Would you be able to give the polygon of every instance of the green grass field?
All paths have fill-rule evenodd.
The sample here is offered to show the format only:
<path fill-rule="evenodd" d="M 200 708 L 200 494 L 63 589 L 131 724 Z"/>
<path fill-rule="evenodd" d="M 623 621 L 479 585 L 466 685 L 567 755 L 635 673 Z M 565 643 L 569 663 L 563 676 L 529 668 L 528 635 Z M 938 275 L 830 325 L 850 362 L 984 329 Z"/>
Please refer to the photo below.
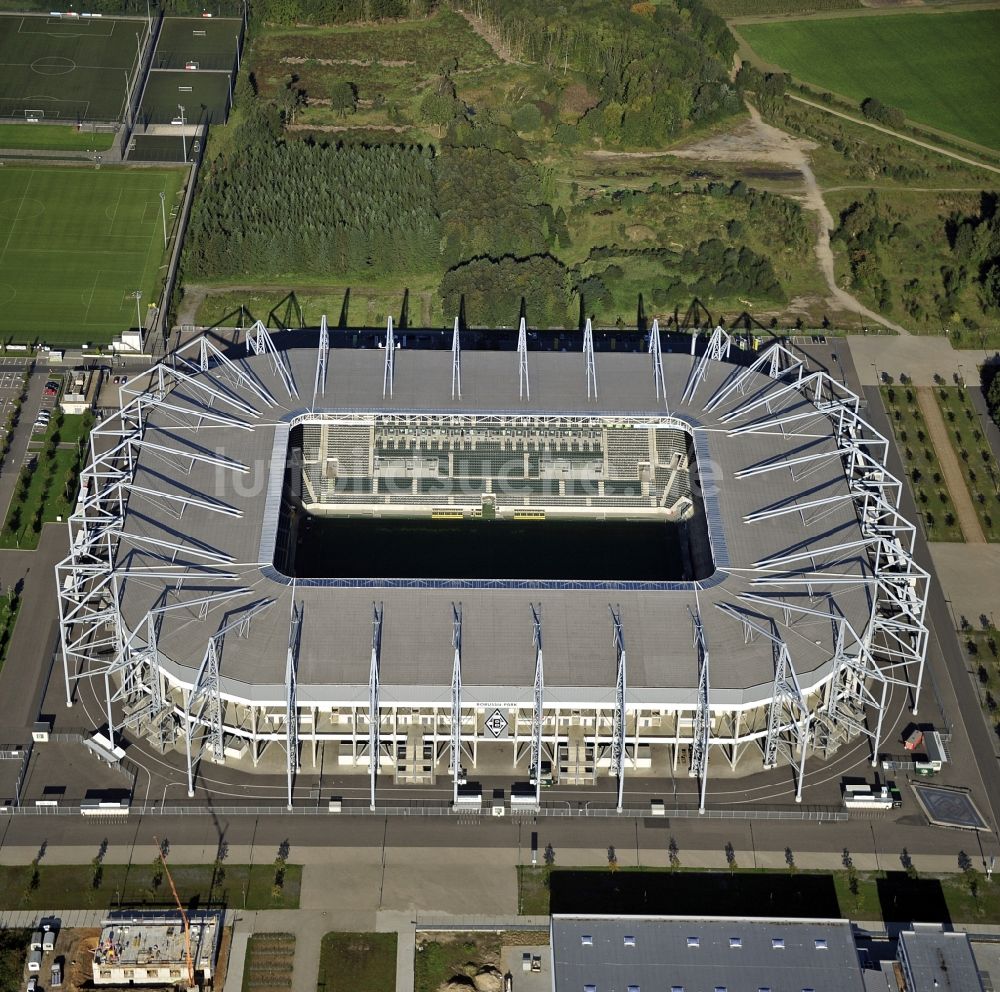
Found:
<path fill-rule="evenodd" d="M 150 72 L 142 100 L 139 116 L 144 124 L 169 124 L 179 115 L 178 104 L 185 107 L 184 120 L 191 124 L 221 124 L 226 122 L 229 100 L 229 74 L 222 72 L 188 72 L 177 70 L 155 70 Z"/>
<path fill-rule="evenodd" d="M 1000 76 L 988 67 L 995 65 L 996 38 L 1000 35 L 1000 10 L 974 11 L 789 21 L 741 25 L 738 30 L 759 56 L 766 61 L 778 65 L 798 79 L 860 102 L 870 96 L 902 109 L 910 119 L 992 148 L 1000 148 Z"/>
<path fill-rule="evenodd" d="M 5 167 L 0 188 L 0 338 L 18 341 L 42 340 L 50 344 L 102 343 L 136 323 L 135 300 L 127 294 L 142 291 L 142 308 L 157 299 L 162 285 L 164 256 L 159 193 L 164 191 L 169 231 L 171 209 L 176 205 L 184 177 L 183 170 L 39 166 Z"/>
<path fill-rule="evenodd" d="M 322 938 L 320 965 L 316 992 L 394 992 L 396 984 L 397 933 L 347 933 L 331 932 Z"/>
<path fill-rule="evenodd" d="M 26 111 L 42 111 L 46 120 L 112 120 L 120 117 L 126 88 L 126 75 L 131 79 L 136 69 L 138 46 L 145 43 L 148 28 L 145 20 L 128 20 L 112 18 L 70 20 L 43 16 L 2 15 L 0 21 L 0 116 L 24 119 Z"/>
<path fill-rule="evenodd" d="M 79 151 L 84 153 L 90 150 L 104 151 L 111 147 L 115 137 L 114 133 L 78 131 L 74 126 L 50 126 L 38 124 L 2 123 L 0 127 L 0 148 Z"/>
<path fill-rule="evenodd" d="M 163 23 L 158 40 L 153 65 L 160 69 L 184 70 L 187 62 L 192 61 L 197 62 L 200 70 L 227 70 L 235 68 L 238 39 L 242 33 L 242 21 L 237 19 L 168 18 Z"/>

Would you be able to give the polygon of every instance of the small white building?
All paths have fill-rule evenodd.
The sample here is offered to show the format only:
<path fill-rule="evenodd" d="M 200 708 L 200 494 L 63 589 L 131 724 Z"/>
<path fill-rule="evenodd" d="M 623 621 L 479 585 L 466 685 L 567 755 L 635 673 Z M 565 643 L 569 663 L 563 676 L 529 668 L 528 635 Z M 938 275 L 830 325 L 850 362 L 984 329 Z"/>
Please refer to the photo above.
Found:
<path fill-rule="evenodd" d="M 93 978 L 95 985 L 188 985 L 188 979 L 184 928 L 180 913 L 138 913 L 118 915 L 103 922 L 101 935 L 94 953 Z M 200 984 L 212 979 L 218 947 L 219 919 L 216 914 L 198 914 L 189 916 L 191 957 L 195 980 Z"/>
<path fill-rule="evenodd" d="M 62 411 L 67 414 L 82 414 L 93 409 L 101 380 L 102 373 L 98 371 L 73 371 L 69 377 L 60 404 Z"/>

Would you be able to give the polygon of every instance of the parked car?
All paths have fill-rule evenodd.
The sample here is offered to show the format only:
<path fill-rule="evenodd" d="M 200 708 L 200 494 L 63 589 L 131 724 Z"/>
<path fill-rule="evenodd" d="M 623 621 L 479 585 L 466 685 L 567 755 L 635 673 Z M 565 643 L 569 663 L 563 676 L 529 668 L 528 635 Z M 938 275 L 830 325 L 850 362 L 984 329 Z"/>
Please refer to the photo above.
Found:
<path fill-rule="evenodd" d="M 37 978 L 33 976 L 28 979 L 26 988 L 26 992 L 36 992 L 37 988 Z"/>

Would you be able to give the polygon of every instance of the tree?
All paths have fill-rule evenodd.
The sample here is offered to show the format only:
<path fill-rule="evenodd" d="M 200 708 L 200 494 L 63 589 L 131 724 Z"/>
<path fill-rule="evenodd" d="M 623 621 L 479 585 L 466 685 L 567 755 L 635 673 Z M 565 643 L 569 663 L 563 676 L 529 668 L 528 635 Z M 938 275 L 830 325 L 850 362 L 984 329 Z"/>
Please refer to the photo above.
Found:
<path fill-rule="evenodd" d="M 681 864 L 679 853 L 679 848 L 675 838 L 671 836 L 668 846 L 668 854 L 669 864 L 672 870 L 677 870 Z"/>
<path fill-rule="evenodd" d="M 356 111 L 358 98 L 357 89 L 354 83 L 347 81 L 339 80 L 333 84 L 330 92 L 331 106 L 341 117 Z"/>

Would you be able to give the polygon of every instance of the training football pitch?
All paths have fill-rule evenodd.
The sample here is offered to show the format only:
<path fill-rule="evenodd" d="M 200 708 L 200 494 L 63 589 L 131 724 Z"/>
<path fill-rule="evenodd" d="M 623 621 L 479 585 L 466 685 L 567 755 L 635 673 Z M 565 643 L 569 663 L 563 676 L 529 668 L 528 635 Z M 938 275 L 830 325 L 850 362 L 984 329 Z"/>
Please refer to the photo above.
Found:
<path fill-rule="evenodd" d="M 147 304 L 158 300 L 165 270 L 160 192 L 164 192 L 168 235 L 185 174 L 181 169 L 33 166 L 27 168 L 4 166 L 0 188 L 0 339 L 20 342 L 40 340 L 54 345 L 109 341 L 115 334 L 136 324 L 135 290 L 143 292 L 140 306 L 144 320 Z"/>
<path fill-rule="evenodd" d="M 992 148 L 1000 148 L 1000 74 L 997 70 L 996 50 L 1000 29 L 1000 9 L 974 11 L 798 20 L 741 25 L 736 29 L 763 60 L 778 65 L 798 79 L 858 101 L 871 96 L 903 110 L 910 119 Z"/>
<path fill-rule="evenodd" d="M 83 120 L 111 121 L 121 117 L 127 78 L 131 87 L 136 71 L 138 49 L 146 44 L 148 25 L 144 19 L 98 18 L 66 18 L 47 16 L 6 15 L 0 15 L 0 117 L 23 119 L 28 116 L 72 122 Z"/>

